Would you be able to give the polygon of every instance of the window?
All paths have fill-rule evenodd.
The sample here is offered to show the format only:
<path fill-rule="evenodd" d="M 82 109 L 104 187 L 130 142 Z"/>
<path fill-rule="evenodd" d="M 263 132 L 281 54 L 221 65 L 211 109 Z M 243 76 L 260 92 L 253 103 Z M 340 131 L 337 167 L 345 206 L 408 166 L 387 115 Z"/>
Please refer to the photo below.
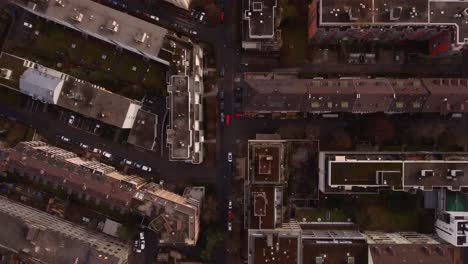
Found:
<path fill-rule="evenodd" d="M 332 102 L 328 102 L 327 104 L 328 108 L 332 108 L 333 107 L 333 103 Z"/>
<path fill-rule="evenodd" d="M 349 103 L 346 101 L 342 101 L 341 104 L 341 108 L 348 108 L 349 107 Z"/>
<path fill-rule="evenodd" d="M 404 107 L 404 103 L 402 102 L 396 102 L 396 108 L 400 108 L 400 109 Z"/>
<path fill-rule="evenodd" d="M 421 108 L 421 103 L 419 102 L 414 102 L 413 104 L 413 108 Z"/>
<path fill-rule="evenodd" d="M 320 103 L 318 102 L 312 102 L 311 105 L 312 108 L 319 108 L 320 107 Z"/>

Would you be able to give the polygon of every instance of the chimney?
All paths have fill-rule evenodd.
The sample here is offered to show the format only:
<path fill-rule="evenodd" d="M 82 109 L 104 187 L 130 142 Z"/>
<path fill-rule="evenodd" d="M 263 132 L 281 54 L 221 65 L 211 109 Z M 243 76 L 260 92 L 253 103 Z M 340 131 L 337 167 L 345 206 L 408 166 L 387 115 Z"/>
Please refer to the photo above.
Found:
<path fill-rule="evenodd" d="M 432 252 L 431 251 L 428 246 L 422 246 L 422 248 L 423 252 L 429 256 L 430 256 Z"/>
<path fill-rule="evenodd" d="M 395 255 L 395 251 L 393 247 L 391 246 L 387 246 L 387 248 L 386 249 L 389 254 L 393 256 Z"/>

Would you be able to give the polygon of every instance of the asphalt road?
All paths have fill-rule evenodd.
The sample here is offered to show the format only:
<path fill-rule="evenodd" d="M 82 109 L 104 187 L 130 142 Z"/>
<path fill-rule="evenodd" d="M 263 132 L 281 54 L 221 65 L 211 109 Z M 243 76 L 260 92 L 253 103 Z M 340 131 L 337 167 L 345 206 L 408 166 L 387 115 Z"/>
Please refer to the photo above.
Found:
<path fill-rule="evenodd" d="M 73 127 L 69 126 L 64 122 L 58 122 L 49 112 L 32 112 L 25 109 L 15 108 L 1 104 L 0 109 L 1 114 L 37 129 L 38 132 L 53 142 L 61 143 L 56 136 L 57 134 L 64 135 L 69 138 L 86 144 L 93 147 L 102 149 L 111 153 L 115 156 L 126 157 L 130 157 L 134 160 L 152 167 L 154 172 L 143 176 L 150 177 L 154 177 L 159 180 L 163 180 L 172 181 L 176 180 L 181 181 L 188 180 L 195 182 L 212 182 L 216 170 L 202 166 L 196 166 L 184 163 L 170 162 L 160 158 L 157 153 L 152 153 L 140 150 L 131 145 L 125 144 L 118 144 L 106 139 Z"/>
<path fill-rule="evenodd" d="M 106 139 L 76 128 L 69 126 L 64 122 L 57 121 L 55 116 L 49 112 L 35 112 L 25 108 L 0 105 L 0 114 L 37 129 L 40 134 L 59 145 L 64 143 L 58 140 L 57 134 L 63 135 L 73 140 L 110 152 L 115 156 L 126 157 L 153 168 L 153 172 L 143 175 L 148 178 L 158 180 L 164 180 L 168 182 L 185 181 L 191 184 L 216 183 L 218 199 L 223 210 L 219 210 L 218 224 L 226 233 L 226 237 L 230 237 L 227 227 L 227 201 L 232 198 L 232 167 L 227 161 L 227 152 L 234 152 L 235 146 L 235 137 L 238 123 L 233 119 L 232 125 L 228 127 L 218 122 L 217 148 L 218 152 L 218 160 L 216 168 L 209 168 L 203 165 L 194 165 L 178 162 L 170 162 L 166 159 L 160 157 L 159 153 L 143 151 L 127 144 L 118 144 Z M 214 27 L 203 25 L 189 17 L 188 12 L 164 4 L 150 10 L 142 0 L 117 0 L 119 5 L 115 5 L 113 1 L 103 0 L 94 0 L 99 2 L 175 31 L 184 34 L 180 29 L 171 26 L 175 23 L 190 30 L 198 31 L 193 41 L 200 41 L 209 43 L 214 47 L 218 73 L 224 68 L 225 73 L 218 83 L 218 89 L 225 91 L 225 114 L 232 114 L 233 104 L 233 80 L 235 72 L 239 70 L 240 33 L 239 29 L 240 21 L 240 2 L 233 0 L 225 0 L 225 10 L 229 10 L 225 15 L 225 23 Z M 228 258 L 234 263 L 240 263 L 239 254 L 226 257 L 226 241 L 214 251 L 216 263 L 225 263 Z M 157 16 L 159 21 L 151 21 L 146 14 Z M 239 215 L 242 213 L 237 211 L 233 213 Z M 122 3 L 127 7 L 122 8 Z"/>

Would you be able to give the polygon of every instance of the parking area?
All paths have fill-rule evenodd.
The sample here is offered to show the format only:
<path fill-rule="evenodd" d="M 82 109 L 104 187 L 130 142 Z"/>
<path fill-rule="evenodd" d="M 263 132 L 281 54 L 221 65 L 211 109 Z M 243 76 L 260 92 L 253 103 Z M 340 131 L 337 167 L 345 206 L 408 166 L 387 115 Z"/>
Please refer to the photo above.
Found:
<path fill-rule="evenodd" d="M 68 124 L 68 125 L 85 131 L 96 135 L 100 135 L 101 133 L 101 128 L 104 124 L 94 119 L 84 117 L 74 112 L 72 112 L 64 110 L 58 110 L 58 120 L 61 122 Z"/>
<path fill-rule="evenodd" d="M 149 263 L 153 263 L 156 258 L 157 254 L 159 250 L 159 238 L 157 234 L 153 231 L 146 228 L 144 228 L 139 230 L 139 231 L 132 240 L 132 249 L 129 255 L 128 263 L 142 263 L 144 264 Z"/>

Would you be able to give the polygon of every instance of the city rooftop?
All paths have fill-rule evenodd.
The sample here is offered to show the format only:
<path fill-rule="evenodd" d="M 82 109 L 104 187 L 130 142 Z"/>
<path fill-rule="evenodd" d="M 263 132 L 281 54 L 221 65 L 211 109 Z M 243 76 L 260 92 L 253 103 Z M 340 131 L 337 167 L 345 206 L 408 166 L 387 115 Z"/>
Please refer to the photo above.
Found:
<path fill-rule="evenodd" d="M 131 51 L 167 65 L 170 63 L 158 57 L 161 48 L 165 37 L 168 31 L 163 28 L 117 10 L 89 0 L 55 0 L 51 1 L 43 0 L 39 0 L 35 2 L 28 0 L 13 0 L 16 4 L 37 15 L 44 18 L 66 26 Z"/>

